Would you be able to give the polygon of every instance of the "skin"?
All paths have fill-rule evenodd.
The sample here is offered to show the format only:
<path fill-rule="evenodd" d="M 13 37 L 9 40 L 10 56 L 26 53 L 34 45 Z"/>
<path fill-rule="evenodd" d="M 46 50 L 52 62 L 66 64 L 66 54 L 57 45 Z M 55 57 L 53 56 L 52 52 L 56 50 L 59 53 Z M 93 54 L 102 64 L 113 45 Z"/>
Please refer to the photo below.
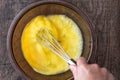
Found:
<path fill-rule="evenodd" d="M 78 60 L 76 65 L 70 65 L 70 70 L 72 71 L 74 78 L 74 80 L 114 80 L 114 78 L 112 74 L 108 71 L 107 70 L 106 68 L 101 68 L 96 64 L 87 64 L 86 60 L 84 59 L 86 58 L 80 57 Z"/>

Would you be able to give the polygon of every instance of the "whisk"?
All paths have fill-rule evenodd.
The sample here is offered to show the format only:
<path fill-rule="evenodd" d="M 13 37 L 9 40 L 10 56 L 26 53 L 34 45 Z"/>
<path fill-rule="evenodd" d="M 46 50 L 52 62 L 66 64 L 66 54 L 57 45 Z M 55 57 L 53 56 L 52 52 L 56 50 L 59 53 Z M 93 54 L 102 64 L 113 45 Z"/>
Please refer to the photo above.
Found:
<path fill-rule="evenodd" d="M 54 53 L 61 57 L 63 59 L 69 64 L 71 65 L 75 65 L 77 63 L 71 58 L 70 58 L 62 47 L 52 34 L 47 28 L 45 29 L 40 29 L 36 35 L 36 39 L 44 46 L 50 50 Z"/>

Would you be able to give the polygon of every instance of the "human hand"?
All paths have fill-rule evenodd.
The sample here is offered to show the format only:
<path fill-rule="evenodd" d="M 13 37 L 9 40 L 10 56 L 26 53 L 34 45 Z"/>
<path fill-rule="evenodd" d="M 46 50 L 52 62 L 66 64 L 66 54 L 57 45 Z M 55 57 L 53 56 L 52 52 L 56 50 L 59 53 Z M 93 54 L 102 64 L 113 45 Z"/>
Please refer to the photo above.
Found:
<path fill-rule="evenodd" d="M 80 57 L 78 61 L 77 60 L 77 65 L 70 65 L 70 70 L 72 71 L 74 78 L 74 80 L 114 80 L 113 75 L 109 72 L 108 72 L 106 68 L 101 68 L 96 64 L 87 64 L 86 60 L 84 59 L 86 58 Z"/>

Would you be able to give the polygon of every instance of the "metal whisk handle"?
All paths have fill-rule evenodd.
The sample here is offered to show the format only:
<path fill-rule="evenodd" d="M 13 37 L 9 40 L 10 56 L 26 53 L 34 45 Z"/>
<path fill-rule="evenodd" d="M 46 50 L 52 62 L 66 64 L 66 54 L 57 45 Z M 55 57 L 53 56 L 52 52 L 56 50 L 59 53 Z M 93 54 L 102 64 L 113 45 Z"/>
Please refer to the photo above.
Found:
<path fill-rule="evenodd" d="M 69 65 L 76 65 L 76 61 L 72 59 L 69 59 L 68 62 Z"/>

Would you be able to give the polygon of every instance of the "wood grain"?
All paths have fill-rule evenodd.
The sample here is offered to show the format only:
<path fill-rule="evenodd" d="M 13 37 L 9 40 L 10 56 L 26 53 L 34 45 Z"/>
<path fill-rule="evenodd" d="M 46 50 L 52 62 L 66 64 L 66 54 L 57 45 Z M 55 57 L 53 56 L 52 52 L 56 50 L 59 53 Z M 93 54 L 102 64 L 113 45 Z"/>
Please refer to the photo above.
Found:
<path fill-rule="evenodd" d="M 120 36 L 119 38 L 120 30 L 120 0 L 66 0 L 68 1 L 75 4 L 76 5 L 84 11 L 89 17 L 95 26 L 94 27 L 95 34 L 94 41 L 96 43 L 93 48 L 97 47 L 94 51 L 93 49 L 93 53 L 90 59 L 90 63 L 96 63 L 100 65 L 101 67 L 105 67 L 111 72 L 112 72 L 116 79 L 116 80 L 120 80 L 120 75 L 119 77 L 120 71 Z M 10 62 L 8 56 L 6 49 L 6 39 L 8 30 L 13 19 L 18 12 L 23 8 L 31 3 L 38 1 L 40 0 L 0 0 L 0 80 L 23 80 L 20 74 L 15 71 Z"/>

